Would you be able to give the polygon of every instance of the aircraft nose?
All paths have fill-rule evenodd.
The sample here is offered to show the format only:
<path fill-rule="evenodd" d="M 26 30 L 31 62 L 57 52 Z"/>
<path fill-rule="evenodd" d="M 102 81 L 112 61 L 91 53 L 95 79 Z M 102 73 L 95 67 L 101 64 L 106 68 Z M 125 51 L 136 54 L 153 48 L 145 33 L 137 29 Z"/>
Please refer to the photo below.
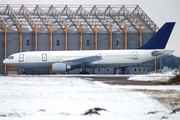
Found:
<path fill-rule="evenodd" d="M 6 58 L 3 62 L 3 64 L 4 64 L 8 63 L 6 61 Z"/>

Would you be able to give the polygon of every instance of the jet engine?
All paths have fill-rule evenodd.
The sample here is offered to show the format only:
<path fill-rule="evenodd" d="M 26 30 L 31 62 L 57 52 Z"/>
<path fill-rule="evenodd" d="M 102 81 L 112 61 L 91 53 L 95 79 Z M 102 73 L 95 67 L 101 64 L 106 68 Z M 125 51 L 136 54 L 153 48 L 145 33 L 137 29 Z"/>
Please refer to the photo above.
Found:
<path fill-rule="evenodd" d="M 65 72 L 70 69 L 71 69 L 71 66 L 65 63 L 55 63 L 53 64 L 52 65 L 52 71 L 55 72 Z"/>

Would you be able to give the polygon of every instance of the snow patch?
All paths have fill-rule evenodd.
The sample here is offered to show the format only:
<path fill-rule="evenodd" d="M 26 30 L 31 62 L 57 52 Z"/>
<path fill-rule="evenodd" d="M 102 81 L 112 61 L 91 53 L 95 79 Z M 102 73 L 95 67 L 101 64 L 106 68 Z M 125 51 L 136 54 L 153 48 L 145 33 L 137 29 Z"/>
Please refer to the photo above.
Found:
<path fill-rule="evenodd" d="M 83 120 L 111 120 L 109 119 L 117 120 L 121 119 L 132 120 L 142 120 L 147 119 L 149 120 L 160 119 L 164 116 L 170 119 L 178 119 L 180 115 L 179 113 L 175 114 L 169 114 L 171 111 L 166 108 L 161 104 L 150 96 L 144 93 L 140 92 L 130 91 L 134 88 L 131 86 L 114 86 L 103 84 L 104 83 L 90 81 L 83 78 L 69 77 L 33 77 L 20 77 L 0 76 L 0 87 L 1 85 L 0 94 L 0 115 L 6 115 L 6 116 L 0 116 L 0 120 L 5 120 L 10 119 L 17 120 L 21 119 L 26 120 L 41 120 L 39 119 L 48 120 L 50 119 L 57 120 L 61 119 L 66 120 L 70 120 L 74 119 Z M 89 115 L 85 116 L 81 114 L 85 113 L 88 110 L 96 107 L 103 108 L 107 110 L 106 112 L 99 112 L 100 115 Z M 162 111 L 155 114 L 147 114 L 153 111 Z M 167 85 L 164 89 L 170 89 Z M 146 89 L 154 88 L 150 86 Z M 13 114 L 10 117 L 9 114 Z"/>

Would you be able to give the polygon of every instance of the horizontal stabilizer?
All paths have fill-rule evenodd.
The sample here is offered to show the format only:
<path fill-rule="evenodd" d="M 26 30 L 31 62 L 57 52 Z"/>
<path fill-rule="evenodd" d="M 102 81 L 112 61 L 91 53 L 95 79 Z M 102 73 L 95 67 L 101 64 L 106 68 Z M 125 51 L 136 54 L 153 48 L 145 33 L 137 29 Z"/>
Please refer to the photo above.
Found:
<path fill-rule="evenodd" d="M 169 54 L 174 52 L 174 50 L 156 50 L 152 52 L 152 56 L 155 56 L 156 57 L 164 55 Z"/>

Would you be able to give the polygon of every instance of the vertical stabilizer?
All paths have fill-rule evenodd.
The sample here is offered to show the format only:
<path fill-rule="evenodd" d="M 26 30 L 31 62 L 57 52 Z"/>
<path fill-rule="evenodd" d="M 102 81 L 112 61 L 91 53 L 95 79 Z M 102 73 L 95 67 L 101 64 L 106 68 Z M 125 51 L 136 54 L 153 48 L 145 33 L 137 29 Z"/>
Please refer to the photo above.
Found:
<path fill-rule="evenodd" d="M 164 24 L 152 38 L 145 44 L 141 47 L 137 49 L 165 49 L 167 43 L 172 31 L 175 24 L 175 22 L 168 22 Z"/>

